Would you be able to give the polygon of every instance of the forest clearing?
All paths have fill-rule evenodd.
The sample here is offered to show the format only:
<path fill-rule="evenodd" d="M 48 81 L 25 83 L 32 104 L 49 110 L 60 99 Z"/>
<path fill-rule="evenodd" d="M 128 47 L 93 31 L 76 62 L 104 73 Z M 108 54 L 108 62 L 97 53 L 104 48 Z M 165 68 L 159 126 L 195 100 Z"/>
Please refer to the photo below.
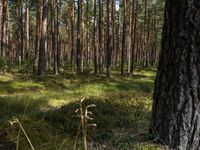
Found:
<path fill-rule="evenodd" d="M 200 14 L 200 2 L 196 0 L 0 0 L 0 150 L 137 150 L 200 150 Z"/>
<path fill-rule="evenodd" d="M 25 137 L 22 132 L 18 142 L 19 125 L 17 124 L 12 125 L 7 121 L 12 121 L 17 118 L 21 123 L 26 131 L 35 149 L 50 149 L 54 150 L 57 149 L 62 150 L 69 149 L 73 149 L 76 135 L 80 122 L 75 112 L 79 107 L 80 100 L 84 97 L 86 98 L 83 104 L 95 104 L 97 107 L 90 110 L 95 114 L 92 115 L 94 119 L 90 122 L 97 124 L 97 127 L 90 127 L 88 130 L 88 141 L 94 145 L 93 149 L 102 147 L 102 149 L 160 149 L 148 139 L 148 130 L 152 100 L 152 96 L 155 73 L 155 69 L 146 71 L 139 70 L 133 75 L 122 78 L 118 75 L 114 73 L 112 80 L 108 83 L 105 76 L 94 76 L 92 73 L 80 75 L 63 73 L 62 75 L 56 76 L 49 75 L 44 78 L 42 78 L 35 76 L 25 76 L 19 73 L 6 74 L 0 77 L 0 86 L 1 90 L 0 95 L 1 99 L 0 103 L 0 113 L 1 123 L 0 127 L 1 131 L 0 138 L 0 146 L 6 146 L 0 148 L 11 149 L 15 149 L 15 143 L 19 142 L 19 149 L 31 149 Z M 80 150 L 82 146 L 82 134 L 80 137 L 77 146 Z"/>

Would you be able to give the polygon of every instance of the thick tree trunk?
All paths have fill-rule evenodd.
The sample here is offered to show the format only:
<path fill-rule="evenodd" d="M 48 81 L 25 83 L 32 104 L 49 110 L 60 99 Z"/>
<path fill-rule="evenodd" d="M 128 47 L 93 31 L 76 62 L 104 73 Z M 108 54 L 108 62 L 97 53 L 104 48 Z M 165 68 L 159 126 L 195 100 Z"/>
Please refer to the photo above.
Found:
<path fill-rule="evenodd" d="M 160 60 L 156 79 L 154 97 L 152 117 L 150 125 L 150 132 L 154 137 L 158 137 L 167 144 L 169 144 L 169 149 L 182 150 L 196 150 L 200 149 L 200 78 L 200 21 L 199 8 L 200 4 L 199 1 L 189 0 L 167 0 L 166 3 L 165 18 L 162 43 L 162 48 L 160 56 Z"/>

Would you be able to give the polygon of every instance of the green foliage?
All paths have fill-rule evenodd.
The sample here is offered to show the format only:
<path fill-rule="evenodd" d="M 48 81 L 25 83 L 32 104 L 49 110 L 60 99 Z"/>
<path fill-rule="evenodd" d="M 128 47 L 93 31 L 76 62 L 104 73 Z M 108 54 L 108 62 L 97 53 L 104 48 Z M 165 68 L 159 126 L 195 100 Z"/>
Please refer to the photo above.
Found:
<path fill-rule="evenodd" d="M 8 60 L 4 58 L 0 57 L 0 73 L 5 73 L 3 72 L 10 71 L 13 67 L 13 65 L 10 60 Z"/>
<path fill-rule="evenodd" d="M 33 66 L 33 61 L 29 59 L 24 59 L 22 62 L 21 67 L 19 71 L 21 73 L 28 73 L 32 72 Z"/>

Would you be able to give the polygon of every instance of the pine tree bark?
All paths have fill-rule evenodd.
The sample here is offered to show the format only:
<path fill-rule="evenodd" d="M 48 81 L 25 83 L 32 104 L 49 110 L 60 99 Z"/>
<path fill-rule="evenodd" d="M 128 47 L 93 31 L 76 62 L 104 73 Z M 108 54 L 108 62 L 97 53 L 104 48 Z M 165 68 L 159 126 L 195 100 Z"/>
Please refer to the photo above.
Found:
<path fill-rule="evenodd" d="M 121 59 L 121 76 L 125 75 L 124 74 L 124 70 L 125 56 L 125 50 L 126 44 L 125 46 L 126 40 L 126 0 L 123 0 L 123 27 L 122 40 L 122 44 Z"/>
<path fill-rule="evenodd" d="M 41 17 L 40 18 L 41 14 L 40 5 L 41 1 L 40 3 L 41 0 L 36 0 L 36 31 L 35 36 L 36 34 L 35 39 L 35 47 L 34 60 L 34 64 L 33 71 L 35 74 L 38 67 L 39 51 L 40 42 L 41 28 L 40 29 L 41 25 L 40 27 Z"/>
<path fill-rule="evenodd" d="M 167 0 L 165 8 L 165 17 L 163 33 L 161 53 L 155 85 L 152 116 L 150 126 L 150 134 L 155 137 L 158 137 L 167 144 L 169 144 L 169 149 L 180 150 L 196 150 L 200 149 L 200 78 L 200 20 L 199 9 L 200 5 L 199 1 L 191 0 Z"/>
<path fill-rule="evenodd" d="M 137 31 L 136 33 L 137 27 L 137 0 L 133 0 L 132 3 L 132 19 L 131 23 L 132 21 L 131 26 L 132 26 L 131 29 L 131 71 L 130 69 L 131 74 L 133 74 L 134 66 L 135 49 L 136 43 L 136 35 Z"/>
<path fill-rule="evenodd" d="M 106 22 L 106 42 L 107 56 L 107 62 L 106 60 L 107 64 L 106 64 L 107 66 L 107 79 L 110 79 L 111 75 L 111 55 L 110 40 L 110 12 L 109 10 L 110 4 L 109 0 L 107 0 L 106 3 L 106 8 L 107 6 L 106 11 L 107 11 Z"/>
<path fill-rule="evenodd" d="M 98 32 L 99 38 L 98 36 L 99 44 L 99 74 L 102 74 L 103 72 L 103 44 L 102 41 L 103 43 L 102 36 L 102 31 L 103 33 L 102 24 L 102 13 L 103 15 L 102 9 L 103 11 L 102 6 L 102 0 L 98 0 L 99 6 L 99 15 L 98 28 Z"/>
<path fill-rule="evenodd" d="M 75 18 L 75 13 L 74 6 L 75 8 L 74 4 L 74 0 L 71 0 L 71 21 L 70 19 L 71 23 L 71 66 L 73 71 L 74 63 L 74 50 L 75 52 L 74 47 L 74 32 Z"/>
<path fill-rule="evenodd" d="M 81 18 L 82 0 L 78 0 L 78 4 L 77 17 L 77 50 L 76 57 L 77 73 L 80 74 L 81 72 L 81 28 L 82 20 Z"/>
<path fill-rule="evenodd" d="M 42 22 L 41 35 L 41 39 L 39 53 L 39 58 L 38 71 L 38 75 L 40 76 L 44 76 L 45 74 L 45 66 L 46 62 L 45 53 L 47 50 L 47 26 L 48 10 L 48 0 L 43 0 L 43 9 Z"/>
<path fill-rule="evenodd" d="M 17 47 L 18 59 L 18 64 L 20 69 L 23 57 L 23 41 L 22 37 L 23 33 L 22 26 L 22 0 L 18 0 L 18 6 L 17 11 L 18 19 L 18 23 L 17 21 L 18 25 L 17 40 L 18 40 Z"/>
<path fill-rule="evenodd" d="M 2 2 L 3 6 L 2 13 L 2 19 L 1 34 L 1 57 L 4 58 L 5 58 L 6 44 L 6 28 L 7 14 L 7 0 L 3 0 Z"/>
<path fill-rule="evenodd" d="M 94 0 L 94 19 L 93 34 L 93 43 L 94 57 L 94 74 L 97 74 L 97 70 L 98 66 L 97 61 L 98 57 L 97 59 L 97 53 L 96 38 L 96 6 L 97 8 L 96 4 L 96 0 Z"/>
<path fill-rule="evenodd" d="M 26 0 L 26 32 L 25 47 L 25 57 L 27 60 L 28 56 L 28 55 L 30 47 L 30 15 L 29 4 L 29 0 Z"/>

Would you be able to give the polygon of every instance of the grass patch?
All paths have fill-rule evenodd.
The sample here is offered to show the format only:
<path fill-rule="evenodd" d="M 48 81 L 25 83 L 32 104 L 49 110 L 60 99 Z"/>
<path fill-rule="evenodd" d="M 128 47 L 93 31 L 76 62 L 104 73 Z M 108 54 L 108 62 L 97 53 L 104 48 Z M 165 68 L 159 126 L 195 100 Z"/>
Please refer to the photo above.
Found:
<path fill-rule="evenodd" d="M 0 77 L 0 130 L 2 134 L 0 134 L 0 145 L 7 149 L 11 149 L 16 146 L 19 128 L 17 125 L 11 126 L 9 125 L 8 121 L 14 118 L 18 118 L 26 130 L 36 149 L 53 150 L 72 149 L 76 134 L 79 122 L 79 120 L 76 116 L 75 111 L 79 106 L 79 100 L 83 97 L 87 97 L 84 105 L 91 104 L 96 104 L 97 107 L 93 110 L 94 121 L 98 126 L 95 128 L 90 128 L 88 133 L 89 145 L 93 146 L 91 149 L 132 149 L 146 149 L 155 150 L 160 148 L 152 143 L 148 144 L 148 125 L 151 109 L 151 98 L 154 86 L 155 70 L 149 70 L 147 71 L 139 70 L 132 76 L 127 76 L 123 78 L 116 74 L 113 75 L 111 81 L 106 81 L 105 76 L 95 76 L 92 74 L 84 74 L 79 76 L 74 74 L 70 74 L 64 73 L 58 76 L 54 76 L 50 75 L 43 78 L 40 78 L 36 76 L 26 76 L 19 74 L 6 74 Z M 29 149 L 28 144 L 22 134 L 20 137 L 20 149 L 23 150 Z M 82 140 L 80 137 L 78 147 L 82 150 Z M 145 142 L 147 142 L 147 144 L 141 144 Z"/>

